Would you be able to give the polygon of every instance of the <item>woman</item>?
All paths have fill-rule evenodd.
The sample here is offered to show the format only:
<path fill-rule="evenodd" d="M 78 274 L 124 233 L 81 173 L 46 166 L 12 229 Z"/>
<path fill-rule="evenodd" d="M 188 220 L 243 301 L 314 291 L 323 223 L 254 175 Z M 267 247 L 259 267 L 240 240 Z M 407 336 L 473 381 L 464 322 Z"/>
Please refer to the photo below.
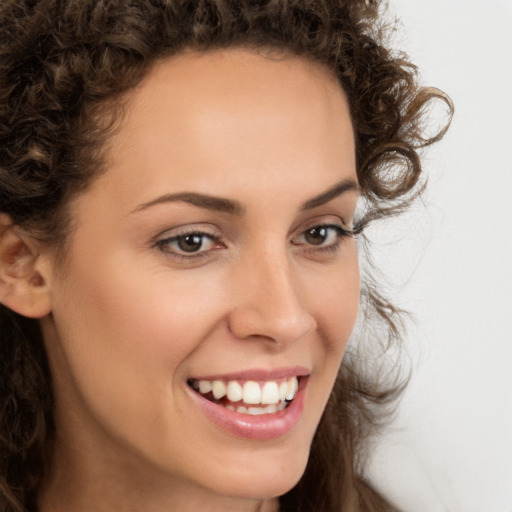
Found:
<path fill-rule="evenodd" d="M 1 5 L 1 125 L 0 252 L 2 449 L 1 506 L 4 511 L 278 511 L 351 511 L 394 510 L 363 478 L 364 449 L 400 384 L 375 382 L 354 355 L 343 357 L 361 305 L 363 314 L 382 325 L 369 329 L 380 342 L 399 337 L 395 310 L 366 281 L 360 290 L 356 237 L 369 221 L 401 211 L 416 195 L 421 168 L 416 150 L 432 141 L 421 138 L 422 108 L 440 93 L 418 87 L 413 66 L 380 44 L 377 6 L 372 2 L 275 1 L 269 2 L 101 1 L 11 1 Z M 355 214 L 361 197 L 367 208 Z"/>

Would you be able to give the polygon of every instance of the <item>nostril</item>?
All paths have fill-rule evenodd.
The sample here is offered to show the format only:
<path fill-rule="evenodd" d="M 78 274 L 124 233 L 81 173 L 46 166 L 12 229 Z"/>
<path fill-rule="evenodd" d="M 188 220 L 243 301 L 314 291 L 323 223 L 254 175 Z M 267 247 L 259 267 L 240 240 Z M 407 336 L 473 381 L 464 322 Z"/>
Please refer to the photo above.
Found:
<path fill-rule="evenodd" d="M 280 344 L 291 344 L 305 337 L 316 329 L 316 322 L 313 316 L 299 305 L 300 311 L 290 311 L 288 314 L 280 312 L 266 304 L 253 307 L 238 308 L 230 313 L 228 320 L 228 327 L 230 331 L 237 339 L 244 340 L 251 339 L 265 341 L 269 341 Z"/>

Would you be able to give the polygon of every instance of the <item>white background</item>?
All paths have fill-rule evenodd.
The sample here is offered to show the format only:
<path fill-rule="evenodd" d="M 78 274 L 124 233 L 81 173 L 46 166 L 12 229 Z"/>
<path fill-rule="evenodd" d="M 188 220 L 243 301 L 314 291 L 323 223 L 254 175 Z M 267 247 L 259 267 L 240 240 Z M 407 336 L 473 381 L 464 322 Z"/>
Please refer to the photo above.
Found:
<path fill-rule="evenodd" d="M 380 261 L 398 291 L 399 302 L 414 313 L 416 320 L 407 337 L 407 349 L 412 358 L 413 379 L 403 400 L 398 417 L 377 449 L 370 471 L 372 479 L 407 512 L 512 512 L 512 117 L 512 0 L 390 0 L 390 11 L 400 18 L 402 25 L 397 36 L 398 44 L 420 68 L 423 84 L 438 86 L 452 97 L 456 110 L 452 126 L 445 140 L 427 152 L 424 166 L 430 180 L 424 203 L 410 215 L 391 226 L 386 238 L 377 243 Z"/>

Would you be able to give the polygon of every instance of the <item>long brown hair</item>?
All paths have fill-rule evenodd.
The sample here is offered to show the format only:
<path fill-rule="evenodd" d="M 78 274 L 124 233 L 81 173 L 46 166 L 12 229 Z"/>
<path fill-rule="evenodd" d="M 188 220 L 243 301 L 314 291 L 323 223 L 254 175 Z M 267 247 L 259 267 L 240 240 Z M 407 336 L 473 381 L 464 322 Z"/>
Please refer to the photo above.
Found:
<path fill-rule="evenodd" d="M 115 123 L 116 100 L 143 78 L 154 62 L 189 48 L 201 51 L 234 46 L 299 55 L 324 65 L 335 73 L 348 98 L 356 139 L 357 172 L 366 206 L 361 225 L 402 212 L 422 188 L 420 149 L 441 138 L 446 128 L 431 138 L 422 138 L 428 103 L 438 98 L 447 103 L 449 119 L 452 105 L 443 92 L 419 86 L 416 69 L 404 56 L 387 49 L 381 7 L 373 0 L 3 0 L 0 6 L 0 212 L 7 213 L 14 222 L 47 243 L 62 248 L 71 229 L 67 207 L 72 196 L 84 190 L 104 167 L 100 143 Z M 363 512 L 395 510 L 362 477 L 368 439 L 375 434 L 404 384 L 397 374 L 390 373 L 384 381 L 366 368 L 366 355 L 353 352 L 346 355 L 335 386 L 312 445 L 308 466 L 299 484 L 280 499 L 282 511 Z M 0 509 L 4 512 L 23 512 L 35 510 L 37 491 L 48 464 L 54 433 L 51 378 L 37 321 L 24 318 L 0 305 Z M 400 314 L 380 292 L 368 274 L 361 291 L 362 327 L 360 336 L 369 337 L 375 346 L 384 347 L 400 342 L 401 333 Z"/>

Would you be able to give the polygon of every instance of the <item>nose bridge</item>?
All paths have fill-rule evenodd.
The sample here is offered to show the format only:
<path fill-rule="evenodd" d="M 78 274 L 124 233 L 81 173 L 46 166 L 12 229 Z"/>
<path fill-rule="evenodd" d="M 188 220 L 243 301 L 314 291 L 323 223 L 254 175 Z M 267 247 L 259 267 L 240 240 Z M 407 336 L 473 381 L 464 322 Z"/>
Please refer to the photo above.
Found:
<path fill-rule="evenodd" d="M 252 336 L 265 337 L 279 343 L 291 343 L 303 337 L 315 328 L 315 321 L 298 294 L 297 284 L 292 266 L 285 248 L 272 247 L 268 245 L 240 259 L 237 278 L 238 286 L 237 301 L 231 315 L 230 328 L 237 337 L 244 339 Z"/>

